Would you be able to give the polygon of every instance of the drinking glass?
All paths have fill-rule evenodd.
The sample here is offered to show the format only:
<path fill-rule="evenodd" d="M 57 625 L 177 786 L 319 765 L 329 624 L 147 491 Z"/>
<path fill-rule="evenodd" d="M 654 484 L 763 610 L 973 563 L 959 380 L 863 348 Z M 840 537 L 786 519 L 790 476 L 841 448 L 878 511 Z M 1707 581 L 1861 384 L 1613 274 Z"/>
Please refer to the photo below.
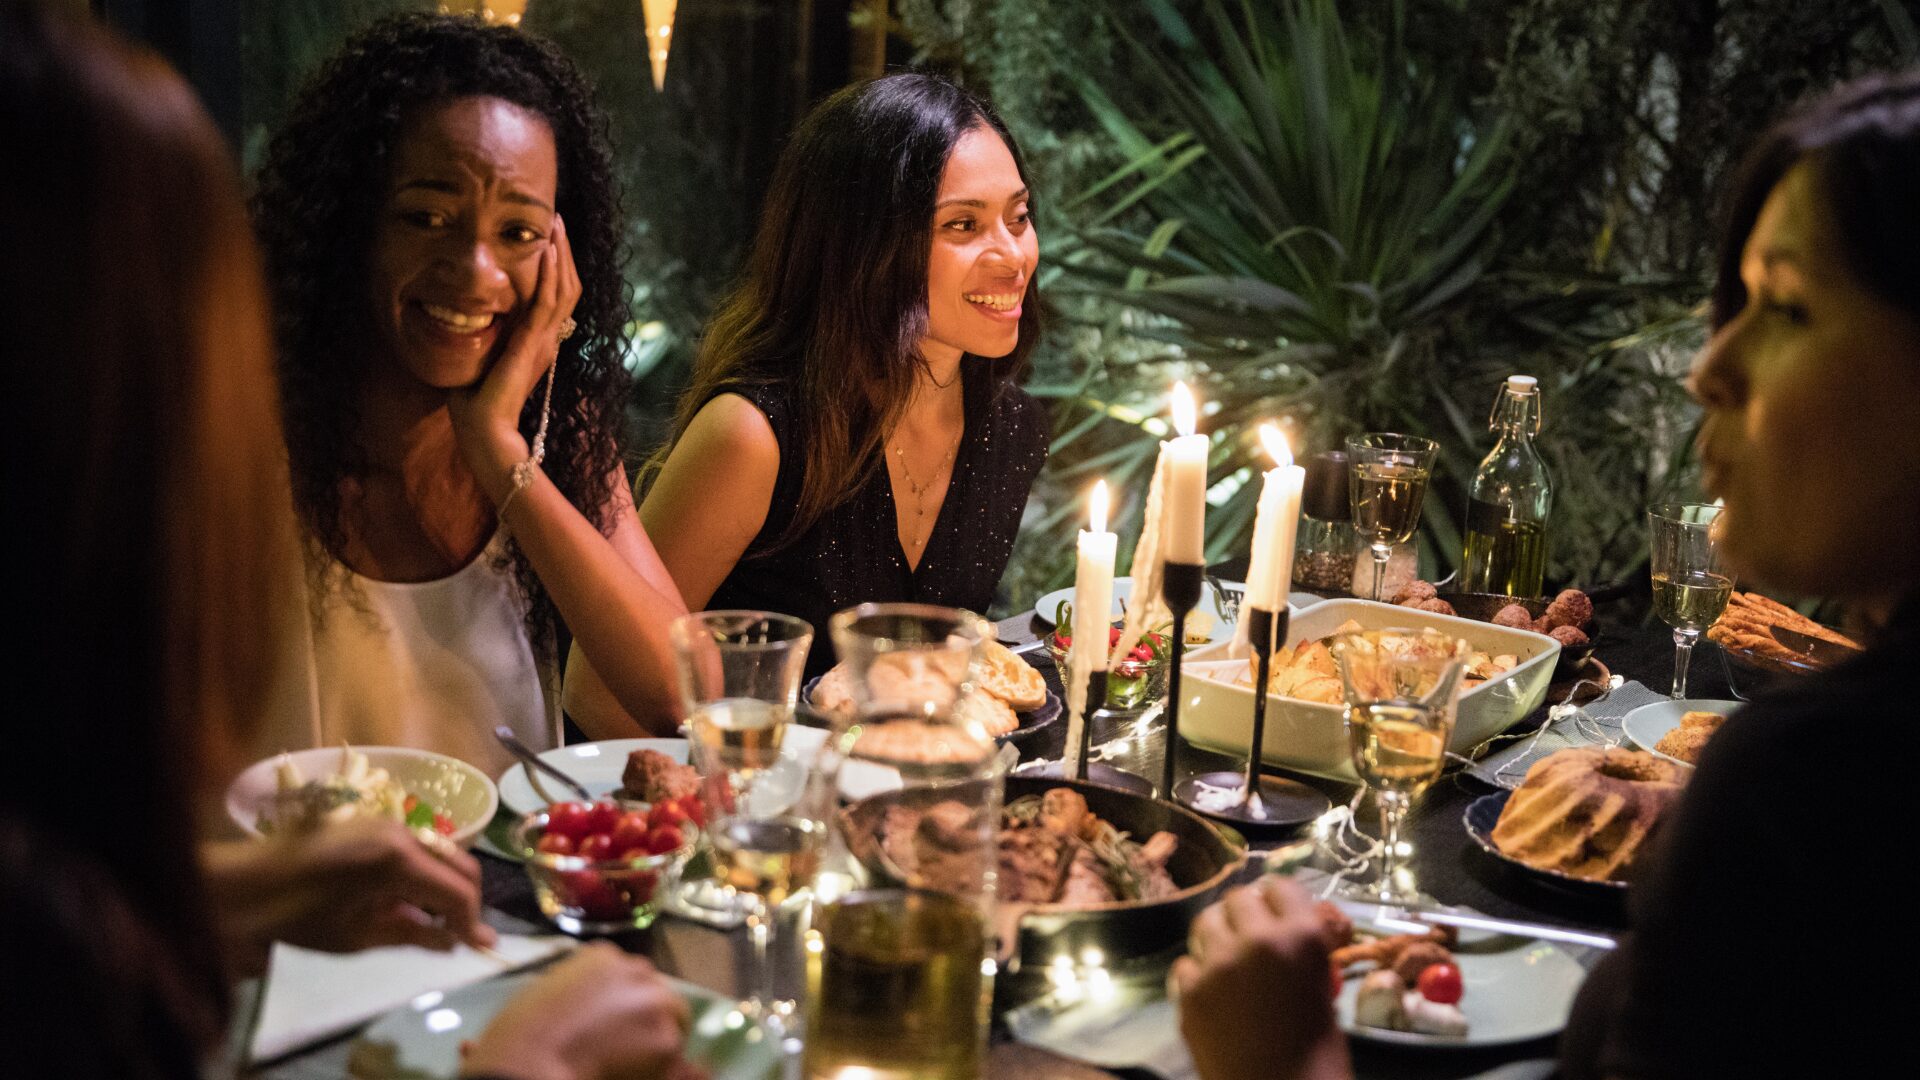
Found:
<path fill-rule="evenodd" d="M 1380 601 L 1385 568 L 1395 545 L 1409 541 L 1417 527 L 1438 446 L 1435 441 L 1421 437 L 1392 433 L 1370 433 L 1349 437 L 1346 444 L 1350 465 L 1350 496 L 1353 527 L 1369 545 L 1373 560 L 1371 599 Z"/>
<path fill-rule="evenodd" d="M 1671 694 L 1676 700 L 1685 698 L 1691 651 L 1697 638 L 1717 621 L 1728 604 L 1734 584 L 1721 559 L 1718 530 L 1719 506 L 1683 503 L 1663 503 L 1650 508 L 1652 594 L 1655 614 L 1672 629 L 1675 646 L 1674 677 Z"/>
<path fill-rule="evenodd" d="M 775 1020 L 791 1013 L 791 1004 L 774 1000 L 770 956 L 779 907 L 795 892 L 808 887 L 817 871 L 826 830 L 826 811 L 808 783 L 809 765 L 785 745 L 814 631 L 808 623 L 785 615 L 756 611 L 725 610 L 693 613 L 676 620 L 670 629 L 688 720 L 692 761 L 703 778 L 702 797 L 709 811 L 706 832 L 716 876 L 727 898 L 743 908 L 753 951 L 749 996 L 742 1011 Z"/>
<path fill-rule="evenodd" d="M 1454 723 L 1461 678 L 1471 649 L 1467 642 L 1431 628 L 1358 631 L 1337 635 L 1331 648 L 1341 673 L 1351 754 L 1356 772 L 1374 792 L 1380 809 L 1383 853 L 1379 882 L 1371 893 L 1381 902 L 1410 905 L 1419 893 L 1406 884 L 1401 836 L 1405 817 L 1414 799 L 1440 774 Z"/>
<path fill-rule="evenodd" d="M 871 604 L 841 612 L 829 622 L 835 644 L 851 675 L 854 716 L 838 720 L 830 751 L 841 756 L 834 773 L 844 807 L 836 815 L 836 841 L 844 844 L 848 874 L 845 891 L 827 897 L 824 881 L 807 946 L 809 1007 L 803 1070 L 807 1078 L 900 1077 L 958 1080 L 982 1076 L 991 993 L 992 906 L 1003 765 L 991 735 L 954 707 L 972 688 L 971 664 L 989 628 L 985 621 L 965 611 L 923 605 Z"/>

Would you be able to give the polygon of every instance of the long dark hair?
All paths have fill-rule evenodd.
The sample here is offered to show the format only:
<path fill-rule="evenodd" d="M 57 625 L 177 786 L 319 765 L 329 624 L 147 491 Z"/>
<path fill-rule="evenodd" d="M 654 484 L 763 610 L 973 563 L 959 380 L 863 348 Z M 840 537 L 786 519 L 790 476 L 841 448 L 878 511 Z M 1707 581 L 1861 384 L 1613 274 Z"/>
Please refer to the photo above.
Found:
<path fill-rule="evenodd" d="M 1920 319 L 1920 148 L 1920 68 L 1903 74 L 1870 76 L 1848 83 L 1772 127 L 1750 152 L 1733 186 L 1718 261 L 1711 316 L 1716 329 L 1732 320 L 1746 304 L 1748 294 L 1740 275 L 1741 254 L 1769 194 L 1790 169 L 1803 160 L 1810 164 L 1823 210 L 1832 224 L 1847 267 L 1869 291 Z"/>
<path fill-rule="evenodd" d="M 562 345 L 554 375 L 553 414 L 543 469 L 564 495 L 605 533 L 613 528 L 613 499 L 608 483 L 620 461 L 619 439 L 628 380 L 622 361 L 628 317 L 620 271 L 621 217 L 603 116 L 583 76 L 553 45 L 509 27 L 485 25 L 469 17 L 411 14 L 378 21 L 351 39 L 305 85 L 260 168 L 253 205 L 273 292 L 296 506 L 322 555 L 336 559 L 344 549 L 341 482 L 366 473 L 366 454 L 359 444 L 361 391 L 370 370 L 373 331 L 365 283 L 378 210 L 402 124 L 420 108 L 466 96 L 498 97 L 542 117 L 551 128 L 558 156 L 557 212 L 565 221 L 583 292 L 573 313 L 578 331 Z M 518 547 L 511 556 L 517 581 L 529 604 L 528 627 L 537 642 L 550 642 L 557 611 Z M 530 438 L 538 422 L 540 393 L 536 391 L 523 414 L 520 427 Z"/>
<path fill-rule="evenodd" d="M 154 55 L 128 47 L 97 26 L 52 15 L 42 6 L 0 3 L 0 203 L 9 211 L 8 257 L 0 260 L 0 354 L 7 372 L 5 486 L 12 512 L 6 563 L 21 570 L 10 595 L 32 626 L 8 648 L 14 770 L 0 789 L 0 901 L 9 959 L 6 1025 L 56 1049 L 63 1075 L 193 1076 L 227 1024 L 228 994 L 197 857 L 195 809 L 260 711 L 285 594 L 274 578 L 295 550 L 272 371 L 265 289 L 230 155 L 184 82 Z M 49 765 L 70 757 L 83 741 L 84 767 Z"/>
<path fill-rule="evenodd" d="M 676 413 L 672 440 L 647 465 L 655 471 L 702 406 L 717 393 L 761 386 L 784 386 L 792 396 L 792 415 L 803 427 L 804 474 L 795 515 L 781 542 L 798 536 L 876 468 L 882 441 L 909 402 L 917 374 L 927 366 L 918 349 L 927 331 L 927 277 L 932 223 L 940 180 L 955 144 L 969 131 L 985 127 L 1003 138 L 1024 180 L 1028 173 L 1012 135 L 988 103 L 943 78 L 904 72 L 843 88 L 812 110 L 799 127 L 776 167 L 744 278 L 712 318 Z M 1039 287 L 1030 283 L 1014 352 L 985 362 L 994 380 L 1021 378 L 1041 329 Z"/>

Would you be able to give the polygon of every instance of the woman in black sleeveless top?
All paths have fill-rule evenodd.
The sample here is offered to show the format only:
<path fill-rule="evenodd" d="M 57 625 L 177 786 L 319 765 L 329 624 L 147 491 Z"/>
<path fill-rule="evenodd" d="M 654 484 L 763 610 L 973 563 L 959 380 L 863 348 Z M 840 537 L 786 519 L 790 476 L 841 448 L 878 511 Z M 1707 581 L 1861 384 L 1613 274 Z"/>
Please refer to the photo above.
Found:
<path fill-rule="evenodd" d="M 811 675 L 832 664 L 825 622 L 833 612 L 863 601 L 915 600 L 984 610 L 1005 567 L 1031 482 L 1045 459 L 1049 425 L 1040 407 L 1016 385 L 1040 330 L 1034 275 L 1039 255 L 1024 170 L 1010 135 L 987 104 L 944 79 L 901 73 L 847 88 L 816 107 L 797 131 L 776 172 L 745 277 L 710 325 L 669 445 L 643 476 L 642 521 L 690 608 L 747 607 L 790 613 L 815 624 Z M 612 706 L 574 698 L 570 712 Z"/>

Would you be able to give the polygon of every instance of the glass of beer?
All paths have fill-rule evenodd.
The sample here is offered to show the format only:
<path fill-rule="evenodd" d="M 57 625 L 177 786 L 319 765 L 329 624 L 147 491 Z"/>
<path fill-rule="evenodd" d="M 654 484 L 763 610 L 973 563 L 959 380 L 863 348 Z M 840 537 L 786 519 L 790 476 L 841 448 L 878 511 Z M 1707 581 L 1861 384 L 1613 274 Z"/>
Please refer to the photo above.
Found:
<path fill-rule="evenodd" d="M 1337 635 L 1331 648 L 1341 674 L 1346 707 L 1345 718 L 1355 771 L 1374 792 L 1380 811 L 1383 852 L 1379 879 L 1371 897 L 1384 903 L 1411 904 L 1419 894 L 1410 881 L 1402 839 L 1403 823 L 1413 801 L 1440 775 L 1454 722 L 1460 684 L 1471 649 L 1465 641 L 1431 628 L 1368 630 Z"/>
<path fill-rule="evenodd" d="M 714 906 L 730 907 L 744 915 L 753 951 L 749 996 L 742 1010 L 775 1023 L 792 1013 L 791 1004 L 774 998 L 770 960 L 780 905 L 811 883 L 818 868 L 826 829 L 826 811 L 809 783 L 811 761 L 799 759 L 785 743 L 786 730 L 793 716 L 813 633 L 809 623 L 785 615 L 756 611 L 727 610 L 694 613 L 677 620 L 670 629 L 688 718 L 692 762 L 702 775 L 702 801 L 707 811 L 706 836 L 715 874 L 703 887 L 718 894 Z"/>
<path fill-rule="evenodd" d="M 807 945 L 808 1009 L 803 1071 L 806 1077 L 884 1080 L 960 1080 L 982 1076 L 992 985 L 991 920 L 1003 767 L 993 739 L 963 705 L 972 688 L 972 663 L 990 625 L 970 612 L 922 605 L 874 604 L 840 612 L 829 625 L 850 680 L 855 713 L 839 721 L 828 751 L 838 757 L 831 771 L 844 806 L 836 815 L 836 843 L 844 846 L 847 880 L 835 895 L 820 895 Z"/>
<path fill-rule="evenodd" d="M 1428 438 L 1392 433 L 1370 433 L 1350 437 L 1347 441 L 1352 522 L 1359 535 L 1369 544 L 1374 568 L 1370 598 L 1380 602 L 1385 570 L 1394 546 L 1409 541 L 1417 527 L 1439 444 Z"/>
<path fill-rule="evenodd" d="M 1728 604 L 1735 583 L 1720 559 L 1718 530 L 1719 506 L 1668 502 L 1650 508 L 1652 596 L 1655 614 L 1674 630 L 1675 660 L 1671 698 L 1684 700 L 1692 647 L 1699 636 L 1718 620 Z"/>

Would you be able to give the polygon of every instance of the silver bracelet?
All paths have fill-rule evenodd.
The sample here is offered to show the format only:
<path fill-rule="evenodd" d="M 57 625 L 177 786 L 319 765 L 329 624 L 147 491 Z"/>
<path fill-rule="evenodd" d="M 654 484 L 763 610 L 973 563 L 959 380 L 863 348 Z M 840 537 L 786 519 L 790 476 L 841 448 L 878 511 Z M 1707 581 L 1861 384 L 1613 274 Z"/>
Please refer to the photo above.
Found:
<path fill-rule="evenodd" d="M 507 510 L 518 495 L 533 484 L 536 472 L 544 458 L 546 439 L 549 427 L 554 377 L 550 367 L 545 379 L 546 383 L 540 422 L 531 449 L 531 456 L 526 460 L 515 464 L 510 471 L 512 487 L 497 509 L 497 520 L 504 524 Z"/>

